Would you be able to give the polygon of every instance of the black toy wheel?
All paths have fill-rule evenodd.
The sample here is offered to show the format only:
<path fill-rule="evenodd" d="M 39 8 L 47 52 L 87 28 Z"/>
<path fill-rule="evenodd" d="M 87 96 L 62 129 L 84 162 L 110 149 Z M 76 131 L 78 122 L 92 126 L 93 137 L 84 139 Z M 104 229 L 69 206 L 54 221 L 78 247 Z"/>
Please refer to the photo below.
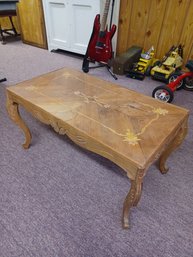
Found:
<path fill-rule="evenodd" d="M 152 93 L 152 97 L 154 97 L 156 99 L 166 102 L 170 103 L 170 101 L 171 103 L 174 97 L 173 91 L 168 87 L 166 86 L 159 86 L 155 88 Z"/>
<path fill-rule="evenodd" d="M 173 73 L 169 76 L 168 81 L 168 83 L 170 83 L 174 81 L 181 75 L 183 74 L 180 72 L 176 72 L 174 73 Z M 176 90 L 179 90 L 183 88 L 185 83 L 186 82 L 182 79 L 179 83 L 176 88 Z"/>
<path fill-rule="evenodd" d="M 193 91 L 193 77 L 187 77 L 185 78 L 184 89 L 189 91 Z"/>
<path fill-rule="evenodd" d="M 150 76 L 151 72 L 152 66 L 148 66 L 148 67 L 145 72 L 146 77 L 147 76 Z"/>
<path fill-rule="evenodd" d="M 162 65 L 161 64 L 161 61 L 157 60 L 153 65 L 153 67 L 158 66 Z"/>

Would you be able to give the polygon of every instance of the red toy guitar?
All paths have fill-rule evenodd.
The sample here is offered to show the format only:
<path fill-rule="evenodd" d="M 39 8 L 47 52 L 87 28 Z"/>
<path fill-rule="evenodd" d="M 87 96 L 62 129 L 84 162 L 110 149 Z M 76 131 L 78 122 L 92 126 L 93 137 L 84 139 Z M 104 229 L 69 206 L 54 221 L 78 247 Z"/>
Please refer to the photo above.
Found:
<path fill-rule="evenodd" d="M 115 34 L 116 30 L 116 25 L 114 25 L 108 30 L 106 23 L 110 4 L 110 0 L 106 0 L 104 12 L 103 17 L 101 23 L 100 22 L 100 16 L 98 13 L 95 18 L 94 23 L 92 34 L 87 48 L 86 54 L 83 61 L 82 69 L 85 73 L 89 71 L 89 61 L 93 62 L 97 62 L 105 64 L 108 64 L 108 61 L 113 57 L 112 42 L 113 35 Z"/>

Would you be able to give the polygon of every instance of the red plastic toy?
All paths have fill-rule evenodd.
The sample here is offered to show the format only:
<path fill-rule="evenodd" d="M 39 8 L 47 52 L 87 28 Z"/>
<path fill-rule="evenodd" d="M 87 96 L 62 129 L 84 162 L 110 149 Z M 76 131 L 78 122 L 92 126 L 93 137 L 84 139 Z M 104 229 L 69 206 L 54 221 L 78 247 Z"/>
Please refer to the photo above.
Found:
<path fill-rule="evenodd" d="M 182 73 L 180 72 L 174 73 L 170 76 L 169 81 L 169 82 L 167 85 L 159 86 L 154 89 L 151 96 L 162 101 L 170 103 L 173 100 L 175 91 L 183 88 L 186 90 L 193 91 L 193 60 L 189 60 L 186 65 L 186 66 L 189 70 L 189 72 Z"/>

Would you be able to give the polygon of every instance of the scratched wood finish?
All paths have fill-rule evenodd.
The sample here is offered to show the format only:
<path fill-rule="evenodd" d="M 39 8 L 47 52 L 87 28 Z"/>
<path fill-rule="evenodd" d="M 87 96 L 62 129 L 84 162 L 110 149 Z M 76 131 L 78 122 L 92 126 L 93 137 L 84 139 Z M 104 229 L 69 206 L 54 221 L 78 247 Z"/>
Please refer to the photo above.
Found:
<path fill-rule="evenodd" d="M 131 207 L 136 206 L 140 199 L 142 188 L 143 180 L 148 168 L 155 160 L 159 159 L 159 168 L 162 173 L 167 173 L 167 168 L 165 164 L 171 152 L 179 146 L 183 140 L 187 132 L 188 110 L 170 104 L 164 103 L 155 99 L 127 89 L 84 73 L 68 69 L 62 69 L 38 77 L 7 88 L 7 109 L 11 119 L 21 128 L 25 136 L 24 148 L 29 148 L 31 141 L 31 134 L 29 129 L 22 119 L 19 113 L 19 105 L 21 105 L 35 117 L 44 123 L 52 126 L 55 131 L 72 139 L 78 145 L 109 159 L 124 169 L 131 182 L 130 190 L 125 199 L 123 207 L 123 215 L 122 220 L 124 229 L 129 227 L 129 220 L 128 218 Z"/>
<path fill-rule="evenodd" d="M 44 16 L 43 12 L 42 1 L 40 0 L 20 0 L 18 4 L 17 3 L 18 11 L 18 15 L 21 28 L 21 35 L 23 42 L 32 45 L 47 49 L 47 43 L 45 27 Z"/>
<path fill-rule="evenodd" d="M 147 0 L 134 0 L 136 1 L 128 0 L 122 0 L 120 5 L 119 26 L 117 48 L 117 55 L 128 49 L 132 45 L 138 45 L 147 50 L 153 45 L 154 45 L 157 58 L 162 58 L 172 45 L 182 44 L 185 45 L 184 52 L 184 64 L 188 59 L 192 59 L 193 35 L 193 1 L 189 0 L 155 0 L 151 1 Z"/>

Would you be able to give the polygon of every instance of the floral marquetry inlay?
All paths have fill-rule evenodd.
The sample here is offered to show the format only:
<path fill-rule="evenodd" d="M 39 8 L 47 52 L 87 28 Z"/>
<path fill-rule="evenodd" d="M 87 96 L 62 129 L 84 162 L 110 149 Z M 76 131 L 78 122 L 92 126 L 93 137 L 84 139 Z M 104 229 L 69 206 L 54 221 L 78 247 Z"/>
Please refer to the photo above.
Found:
<path fill-rule="evenodd" d="M 110 105 L 102 102 L 102 101 L 99 100 L 97 96 L 90 96 L 80 92 L 81 91 L 75 91 L 74 94 L 81 97 L 82 98 L 84 102 L 89 104 L 90 103 L 94 103 L 101 107 L 108 108 L 110 108 Z"/>
<path fill-rule="evenodd" d="M 157 114 L 162 115 L 168 114 L 168 111 L 164 109 L 160 108 L 156 108 L 158 109 L 153 109 L 153 112 Z"/>
<path fill-rule="evenodd" d="M 122 110 L 122 108 L 127 110 L 127 113 L 123 113 L 129 117 L 131 115 L 132 111 L 137 111 L 150 114 L 150 115 L 153 114 L 152 118 L 150 118 L 146 124 L 142 128 L 140 132 L 136 133 L 135 133 L 129 129 L 127 129 L 126 133 L 119 133 L 113 129 L 103 124 L 101 124 L 101 125 L 115 134 L 121 137 L 123 137 L 123 141 L 125 141 L 131 145 L 136 145 L 141 139 L 139 138 L 152 123 L 158 119 L 160 115 L 164 115 L 168 114 L 168 111 L 164 109 L 160 108 L 155 108 L 150 105 L 141 103 L 129 102 L 127 104 L 119 105 L 111 105 L 107 103 L 102 102 L 98 97 L 94 95 L 95 96 L 86 95 L 86 94 L 79 91 L 74 91 L 74 94 L 82 99 L 84 103 L 89 104 L 93 103 L 97 105 L 102 108 L 109 109 L 109 111 L 114 111 L 112 110 L 120 111 L 120 107 Z"/>
<path fill-rule="evenodd" d="M 126 141 L 130 143 L 128 144 L 135 145 L 136 145 L 139 140 L 140 140 L 137 135 L 132 132 L 128 129 L 124 137 L 124 141 Z"/>

